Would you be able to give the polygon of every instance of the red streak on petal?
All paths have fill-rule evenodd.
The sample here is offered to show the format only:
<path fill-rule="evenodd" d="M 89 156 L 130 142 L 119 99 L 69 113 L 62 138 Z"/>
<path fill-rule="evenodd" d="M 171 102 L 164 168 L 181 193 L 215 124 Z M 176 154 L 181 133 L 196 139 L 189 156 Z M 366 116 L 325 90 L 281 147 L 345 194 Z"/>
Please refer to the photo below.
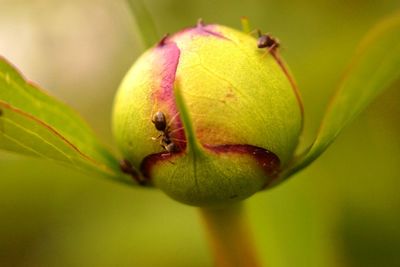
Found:
<path fill-rule="evenodd" d="M 272 182 L 272 181 L 278 177 L 280 170 L 280 161 L 279 157 L 272 152 L 266 149 L 255 146 L 244 144 L 227 144 L 223 145 L 219 145 L 215 146 L 208 145 L 204 145 L 204 147 L 216 153 L 231 153 L 236 154 L 249 155 L 253 157 L 257 164 L 271 180 L 270 180 L 264 185 L 266 186 Z"/>
<path fill-rule="evenodd" d="M 154 74 L 157 78 L 161 78 L 161 81 L 157 88 L 153 91 L 154 97 L 156 97 L 158 101 L 164 101 L 169 102 L 174 100 L 173 88 L 180 55 L 180 51 L 176 44 L 172 42 L 165 42 L 161 45 L 156 47 L 155 50 L 156 55 L 155 56 L 156 59 L 153 64 L 155 64 L 154 68 L 155 72 Z"/>
<path fill-rule="evenodd" d="M 166 116 L 170 127 L 171 135 L 171 140 L 179 147 L 182 152 L 186 147 L 186 139 L 182 122 L 179 117 L 174 94 L 174 85 L 176 78 L 176 74 L 179 63 L 181 52 L 175 41 L 174 43 L 175 38 L 182 34 L 188 34 L 192 37 L 200 35 L 205 36 L 211 36 L 226 40 L 230 40 L 217 31 L 216 32 L 217 25 L 204 25 L 200 22 L 196 27 L 190 28 L 182 31 L 174 35 L 173 37 L 165 36 L 161 39 L 157 46 L 154 47 L 153 64 L 152 70 L 154 79 L 153 80 L 152 96 L 156 110 L 160 109 Z"/>
<path fill-rule="evenodd" d="M 154 56 L 155 60 L 153 62 L 153 74 L 155 83 L 154 85 L 152 97 L 157 109 L 161 107 L 165 109 L 160 111 L 164 112 L 171 124 L 170 126 L 170 130 L 179 129 L 171 134 L 171 138 L 173 138 L 173 142 L 182 150 L 184 150 L 186 146 L 186 140 L 183 128 L 183 125 L 178 115 L 178 110 L 175 102 L 174 89 L 174 85 L 176 77 L 176 72 L 178 67 L 180 55 L 180 51 L 176 43 L 172 42 L 168 37 L 164 37 L 162 41 L 154 49 Z"/>
<path fill-rule="evenodd" d="M 175 164 L 173 163 L 172 158 L 178 155 L 182 155 L 184 153 L 173 153 L 175 154 L 165 152 L 161 152 L 161 153 L 150 154 L 143 159 L 140 166 L 140 171 L 145 181 L 150 181 L 151 179 L 151 169 L 159 162 L 165 161 L 169 161 L 171 164 Z"/>
<path fill-rule="evenodd" d="M 265 188 L 277 178 L 280 172 L 280 160 L 277 155 L 270 151 L 263 148 L 245 144 L 227 144 L 223 145 L 219 145 L 215 146 L 209 145 L 204 145 L 204 148 L 208 149 L 214 153 L 219 154 L 228 153 L 240 155 L 249 155 L 255 160 L 257 164 L 264 172 L 269 179 L 266 180 L 264 187 Z M 171 154 L 163 152 L 165 153 L 158 153 L 149 155 L 144 158 L 140 166 L 140 170 L 143 176 L 147 181 L 151 181 L 151 170 L 157 163 L 162 162 L 168 161 L 174 165 L 173 158 L 184 155 L 184 152 Z"/>

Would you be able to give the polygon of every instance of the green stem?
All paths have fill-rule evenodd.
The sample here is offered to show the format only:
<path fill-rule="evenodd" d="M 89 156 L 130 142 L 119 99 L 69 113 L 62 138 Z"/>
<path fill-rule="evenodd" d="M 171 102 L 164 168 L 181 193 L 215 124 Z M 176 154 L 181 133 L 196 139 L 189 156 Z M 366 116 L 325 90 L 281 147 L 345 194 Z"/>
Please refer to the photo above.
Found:
<path fill-rule="evenodd" d="M 202 217 L 206 227 L 210 244 L 213 251 L 216 267 L 260 267 L 261 265 L 258 259 L 250 230 L 249 229 L 242 204 L 240 203 L 222 208 L 215 209 L 207 208 L 202 208 L 201 211 Z"/>

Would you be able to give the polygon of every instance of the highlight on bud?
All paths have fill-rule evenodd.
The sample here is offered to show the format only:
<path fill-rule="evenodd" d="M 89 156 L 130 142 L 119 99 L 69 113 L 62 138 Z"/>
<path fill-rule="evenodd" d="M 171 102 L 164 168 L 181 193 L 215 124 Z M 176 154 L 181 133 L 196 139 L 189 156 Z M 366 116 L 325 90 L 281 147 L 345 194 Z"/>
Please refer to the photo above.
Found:
<path fill-rule="evenodd" d="M 132 175 L 139 183 L 156 186 L 176 200 L 192 205 L 203 206 L 214 206 L 244 199 L 259 191 L 269 187 L 292 158 L 302 127 L 302 104 L 294 82 L 278 53 L 276 39 L 262 34 L 258 40 L 251 35 L 220 25 L 205 25 L 200 22 L 197 26 L 185 29 L 173 35 L 164 37 L 161 41 L 142 55 L 132 67 L 124 79 L 116 95 L 113 118 L 113 129 L 116 140 L 124 158 L 123 170 Z M 263 47 L 259 47 L 260 38 L 267 43 Z"/>

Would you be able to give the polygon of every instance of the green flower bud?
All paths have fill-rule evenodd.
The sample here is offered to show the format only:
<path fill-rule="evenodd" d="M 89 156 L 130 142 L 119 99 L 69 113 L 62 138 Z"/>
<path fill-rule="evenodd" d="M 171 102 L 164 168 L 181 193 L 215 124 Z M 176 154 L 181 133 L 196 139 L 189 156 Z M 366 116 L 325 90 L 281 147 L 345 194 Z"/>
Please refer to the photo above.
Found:
<path fill-rule="evenodd" d="M 266 38 L 258 40 L 247 34 L 219 25 L 204 25 L 200 23 L 195 27 L 186 29 L 164 39 L 141 56 L 126 75 L 116 96 L 113 120 L 114 135 L 125 160 L 125 167 L 140 183 L 154 185 L 176 200 L 192 205 L 203 206 L 221 205 L 246 198 L 270 185 L 293 156 L 302 126 L 302 111 L 301 102 L 293 82 L 277 52 L 273 38 Z"/>

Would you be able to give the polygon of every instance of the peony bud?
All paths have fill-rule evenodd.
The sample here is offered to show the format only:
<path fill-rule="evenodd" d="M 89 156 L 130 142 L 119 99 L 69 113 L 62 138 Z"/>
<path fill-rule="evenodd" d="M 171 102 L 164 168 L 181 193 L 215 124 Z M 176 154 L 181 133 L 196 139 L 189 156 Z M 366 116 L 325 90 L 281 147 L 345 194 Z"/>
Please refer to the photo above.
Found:
<path fill-rule="evenodd" d="M 219 25 L 204 25 L 200 22 L 196 27 L 185 29 L 171 36 L 166 37 L 140 57 L 127 74 L 120 87 L 115 100 L 113 127 L 115 138 L 125 160 L 125 171 L 131 173 L 142 184 L 154 185 L 176 200 L 192 205 L 203 206 L 221 205 L 226 203 L 244 199 L 267 187 L 278 177 L 280 172 L 291 159 L 297 145 L 302 126 L 302 111 L 301 102 L 293 82 L 278 55 L 272 38 L 257 39 L 247 34 Z M 183 105 L 179 105 L 176 86 L 183 101 Z M 128 164 L 132 171 L 126 170 Z"/>

